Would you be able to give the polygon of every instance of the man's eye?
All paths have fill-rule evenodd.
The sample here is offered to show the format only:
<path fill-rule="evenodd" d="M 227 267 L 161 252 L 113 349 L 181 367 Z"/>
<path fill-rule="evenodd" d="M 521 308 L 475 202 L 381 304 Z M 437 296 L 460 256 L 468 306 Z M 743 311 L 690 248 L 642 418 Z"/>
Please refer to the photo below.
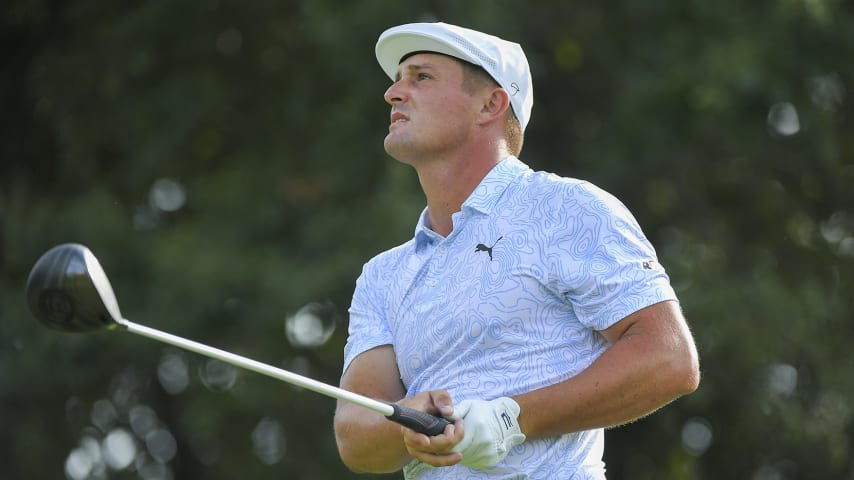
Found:
<path fill-rule="evenodd" d="M 419 81 L 420 80 L 424 80 L 429 79 L 432 77 L 428 74 L 424 73 L 419 73 L 417 77 Z"/>

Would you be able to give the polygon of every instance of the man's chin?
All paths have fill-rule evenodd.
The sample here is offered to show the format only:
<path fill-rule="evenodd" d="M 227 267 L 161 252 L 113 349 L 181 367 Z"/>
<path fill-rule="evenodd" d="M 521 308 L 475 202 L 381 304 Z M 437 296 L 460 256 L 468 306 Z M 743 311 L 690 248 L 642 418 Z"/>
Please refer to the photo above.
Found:
<path fill-rule="evenodd" d="M 405 158 L 407 153 L 410 149 L 407 147 L 408 143 L 404 142 L 397 138 L 394 138 L 394 134 L 390 133 L 384 140 L 384 148 L 387 154 L 400 161 Z"/>

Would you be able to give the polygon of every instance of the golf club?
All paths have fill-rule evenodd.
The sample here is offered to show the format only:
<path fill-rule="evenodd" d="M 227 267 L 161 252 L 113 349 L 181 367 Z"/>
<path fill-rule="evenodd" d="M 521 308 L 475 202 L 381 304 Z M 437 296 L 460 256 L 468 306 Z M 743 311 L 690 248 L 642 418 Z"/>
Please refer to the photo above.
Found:
<path fill-rule="evenodd" d="M 241 356 L 138 324 L 122 318 L 114 292 L 102 267 L 92 252 L 85 246 L 73 243 L 65 243 L 50 249 L 35 264 L 28 277 L 26 291 L 28 305 L 37 320 L 50 328 L 66 332 L 90 332 L 104 330 L 124 330 L 209 357 L 307 389 L 323 395 L 348 402 L 378 413 L 393 421 L 419 432 L 434 436 L 443 432 L 446 425 L 450 423 L 447 419 L 395 404 L 379 401 Z"/>

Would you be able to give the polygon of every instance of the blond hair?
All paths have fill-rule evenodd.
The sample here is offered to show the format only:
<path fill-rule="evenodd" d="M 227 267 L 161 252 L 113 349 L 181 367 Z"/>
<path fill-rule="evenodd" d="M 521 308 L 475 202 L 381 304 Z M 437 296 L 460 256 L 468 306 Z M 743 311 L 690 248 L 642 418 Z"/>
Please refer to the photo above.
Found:
<path fill-rule="evenodd" d="M 501 87 L 482 67 L 463 60 L 458 59 L 463 66 L 463 82 L 462 86 L 465 91 L 470 94 L 474 94 L 479 89 L 485 87 Z M 504 136 L 509 152 L 513 155 L 518 157 L 522 149 L 524 141 L 524 136 L 520 123 L 511 106 L 505 116 Z"/>

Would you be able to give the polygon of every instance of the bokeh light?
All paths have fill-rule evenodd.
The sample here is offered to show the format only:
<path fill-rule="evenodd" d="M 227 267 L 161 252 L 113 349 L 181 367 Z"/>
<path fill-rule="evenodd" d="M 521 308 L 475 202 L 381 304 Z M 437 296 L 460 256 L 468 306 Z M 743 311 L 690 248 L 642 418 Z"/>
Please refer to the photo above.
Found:
<path fill-rule="evenodd" d="M 157 462 L 162 463 L 168 462 L 174 458 L 177 452 L 177 443 L 173 435 L 166 428 L 158 428 L 149 432 L 145 437 L 145 444 L 149 453 Z"/>
<path fill-rule="evenodd" d="M 235 367 L 227 363 L 214 359 L 207 359 L 199 368 L 199 376 L 203 385 L 211 391 L 226 391 L 232 388 L 235 384 L 239 376 L 239 370 Z"/>
<path fill-rule="evenodd" d="M 167 351 L 161 358 L 157 371 L 158 378 L 163 389 L 170 394 L 175 395 L 184 391 L 189 386 L 189 370 L 183 355 L 175 353 L 171 351 Z"/>
<path fill-rule="evenodd" d="M 128 467 L 134 460 L 137 454 L 137 447 L 133 437 L 128 431 L 122 428 L 118 428 L 111 431 L 102 442 L 102 450 L 103 456 L 108 466 L 114 470 L 122 470 Z"/>
<path fill-rule="evenodd" d="M 695 417 L 687 421 L 682 428 L 681 437 L 683 445 L 688 451 L 694 455 L 702 455 L 712 444 L 714 436 L 711 426 L 707 420 Z"/>
<path fill-rule="evenodd" d="M 275 419 L 268 417 L 263 417 L 256 426 L 251 435 L 253 449 L 260 460 L 267 465 L 271 465 L 279 462 L 284 456 L 286 448 L 286 440 L 284 430 L 281 424 Z"/>
<path fill-rule="evenodd" d="M 153 183 L 149 195 L 149 203 L 152 208 L 164 212 L 174 212 L 184 207 L 187 199 L 185 188 L 177 180 L 170 178 L 160 178 Z"/>
<path fill-rule="evenodd" d="M 772 133 L 782 136 L 791 136 L 797 134 L 801 128 L 798 112 L 794 105 L 788 102 L 780 102 L 771 106 L 768 115 L 768 126 Z"/>
<path fill-rule="evenodd" d="M 796 368 L 788 364 L 775 364 L 770 367 L 768 377 L 768 383 L 770 392 L 774 395 L 789 396 L 795 392 L 798 382 L 798 373 Z"/>
<path fill-rule="evenodd" d="M 287 317 L 285 322 L 286 326 L 286 334 L 289 341 L 294 347 L 317 347 L 326 343 L 335 331 L 337 322 L 337 314 L 334 306 L 328 303 L 308 303 L 294 314 Z"/>

